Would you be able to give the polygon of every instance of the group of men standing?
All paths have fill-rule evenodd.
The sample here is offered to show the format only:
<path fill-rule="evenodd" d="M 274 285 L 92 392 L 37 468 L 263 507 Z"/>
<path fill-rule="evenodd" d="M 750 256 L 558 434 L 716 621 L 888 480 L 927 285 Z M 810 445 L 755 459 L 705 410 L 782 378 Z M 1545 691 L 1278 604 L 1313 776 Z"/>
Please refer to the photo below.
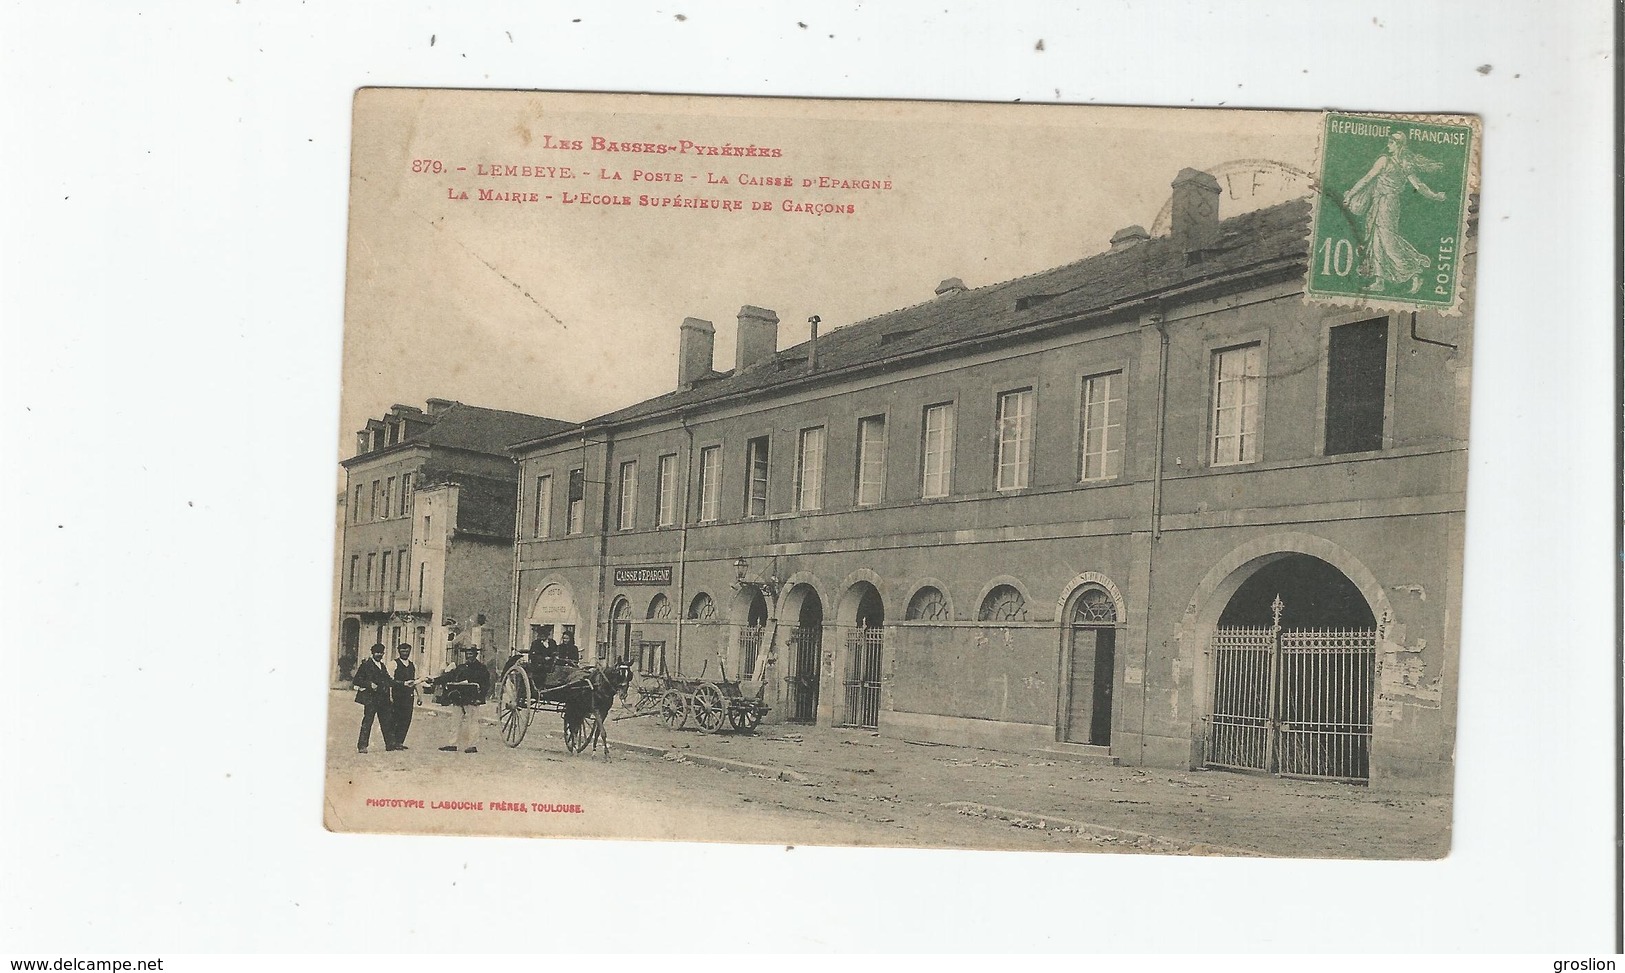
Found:
<path fill-rule="evenodd" d="M 392 666 L 385 662 L 386 646 L 376 642 L 370 649 L 370 657 L 359 664 L 354 675 L 355 700 L 364 706 L 357 746 L 358 753 L 368 753 L 374 719 L 380 724 L 387 751 L 407 750 L 406 740 L 418 698 L 417 689 L 420 684 L 428 688 L 444 686 L 447 702 L 460 710 L 460 717 L 452 743 L 439 749 L 477 753 L 478 709 L 485 702 L 491 687 L 490 671 L 478 660 L 478 646 L 462 646 L 464 660 L 456 667 L 437 677 L 420 681 L 411 657 L 412 647 L 404 642 L 397 647 L 398 657 Z"/>
<path fill-rule="evenodd" d="M 375 643 L 370 649 L 370 657 L 361 661 L 354 673 L 355 700 L 364 707 L 357 746 L 358 753 L 368 753 L 374 718 L 379 722 L 387 751 L 407 749 L 405 740 L 410 727 L 417 695 L 416 688 L 418 683 L 415 665 L 411 660 L 411 645 L 404 643 L 398 646 L 393 672 L 385 659 L 386 647 L 381 643 Z"/>

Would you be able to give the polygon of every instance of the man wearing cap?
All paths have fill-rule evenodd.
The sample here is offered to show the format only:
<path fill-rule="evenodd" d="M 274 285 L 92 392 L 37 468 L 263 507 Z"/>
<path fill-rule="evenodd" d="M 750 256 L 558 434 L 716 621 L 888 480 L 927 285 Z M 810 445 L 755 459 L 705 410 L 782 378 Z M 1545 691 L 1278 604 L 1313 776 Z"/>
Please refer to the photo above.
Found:
<path fill-rule="evenodd" d="M 362 661 L 357 668 L 353 680 L 356 702 L 362 704 L 364 708 L 357 744 L 358 753 L 367 754 L 374 718 L 378 719 L 388 745 L 390 734 L 387 728 L 390 717 L 386 709 L 390 699 L 390 680 L 384 664 L 385 645 L 376 642 L 371 648 L 369 658 Z"/>
<path fill-rule="evenodd" d="M 415 666 L 411 659 L 412 645 L 403 642 L 397 648 L 398 655 L 391 678 L 391 699 L 386 711 L 389 717 L 384 723 L 386 750 L 394 751 L 407 749 L 405 742 L 412 720 L 417 697 L 416 691 L 417 677 Z"/>
<path fill-rule="evenodd" d="M 491 688 L 491 676 L 486 666 L 479 661 L 479 646 L 466 644 L 457 650 L 465 657 L 463 662 L 454 668 L 428 681 L 428 686 L 445 685 L 447 702 L 459 708 L 459 719 L 453 742 L 438 749 L 455 753 L 459 749 L 466 753 L 476 753 L 479 732 L 478 717 L 479 708 L 485 702 Z"/>

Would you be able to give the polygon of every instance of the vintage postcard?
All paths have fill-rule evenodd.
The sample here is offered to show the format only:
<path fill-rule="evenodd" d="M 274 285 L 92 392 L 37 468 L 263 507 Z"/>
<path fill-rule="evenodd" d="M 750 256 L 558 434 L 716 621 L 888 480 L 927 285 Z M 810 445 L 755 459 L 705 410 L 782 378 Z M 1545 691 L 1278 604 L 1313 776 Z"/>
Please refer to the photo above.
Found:
<path fill-rule="evenodd" d="M 325 816 L 331 830 L 1189 854 L 1433 859 L 1449 852 L 1458 673 L 1480 127 L 1470 116 L 366 89 L 355 96 Z"/>

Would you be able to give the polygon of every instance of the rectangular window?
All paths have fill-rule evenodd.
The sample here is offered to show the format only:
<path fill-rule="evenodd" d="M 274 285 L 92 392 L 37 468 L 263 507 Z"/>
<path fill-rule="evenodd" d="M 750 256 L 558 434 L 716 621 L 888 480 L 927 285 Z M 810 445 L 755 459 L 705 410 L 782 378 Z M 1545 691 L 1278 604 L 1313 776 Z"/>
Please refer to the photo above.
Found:
<path fill-rule="evenodd" d="M 922 475 L 922 496 L 926 498 L 944 497 L 950 494 L 954 430 L 954 407 L 950 402 L 926 407 L 923 419 Z"/>
<path fill-rule="evenodd" d="M 399 516 L 409 516 L 411 512 L 411 505 L 412 473 L 404 473 L 401 478 L 401 491 L 398 509 Z"/>
<path fill-rule="evenodd" d="M 359 555 L 352 555 L 350 562 L 350 566 L 348 582 L 348 587 L 352 592 L 357 590 L 357 586 L 359 563 L 360 559 Z"/>
<path fill-rule="evenodd" d="M 393 506 L 392 502 L 395 484 L 395 477 L 388 477 L 385 482 L 382 507 L 383 511 L 383 515 L 386 519 L 392 515 Z"/>
<path fill-rule="evenodd" d="M 540 538 L 550 536 L 550 522 L 552 485 L 550 475 L 536 477 L 533 517 L 533 536 Z"/>
<path fill-rule="evenodd" d="M 721 446 L 709 446 L 701 449 L 700 456 L 699 481 L 700 503 L 699 520 L 703 522 L 714 521 L 719 518 L 721 466 Z"/>
<path fill-rule="evenodd" d="M 353 487 L 353 497 L 350 520 L 353 523 L 361 523 L 362 495 L 362 485 L 358 483 Z"/>
<path fill-rule="evenodd" d="M 426 564 L 419 562 L 418 585 L 418 597 L 421 601 L 424 593 L 424 584 Z"/>
<path fill-rule="evenodd" d="M 1325 455 L 1382 449 L 1383 443 L 1386 383 L 1388 322 L 1385 317 L 1331 328 L 1329 333 L 1325 419 Z"/>
<path fill-rule="evenodd" d="M 885 463 L 885 419 L 881 416 L 861 418 L 858 425 L 858 450 L 856 464 L 856 496 L 858 504 L 878 504 L 883 498 Z"/>
<path fill-rule="evenodd" d="M 670 454 L 659 457 L 657 465 L 657 526 L 663 527 L 672 525 L 675 521 L 675 511 L 676 489 L 675 474 L 676 454 Z"/>
<path fill-rule="evenodd" d="M 1122 372 L 1114 372 L 1087 377 L 1083 381 L 1081 431 L 1081 480 L 1086 481 L 1111 478 L 1121 475 L 1123 458 L 1124 414 Z"/>
<path fill-rule="evenodd" d="M 403 548 L 398 551 L 395 575 L 393 581 L 393 590 L 399 591 L 403 589 L 403 581 L 409 581 L 408 550 Z"/>
<path fill-rule="evenodd" d="M 585 488 L 584 469 L 575 469 L 569 473 L 569 488 L 567 515 L 567 534 L 581 534 L 584 524 L 584 492 Z"/>
<path fill-rule="evenodd" d="M 388 588 L 390 581 L 392 570 L 392 551 L 384 551 L 381 556 L 379 583 L 380 590 Z"/>
<path fill-rule="evenodd" d="M 1211 465 L 1218 466 L 1255 461 L 1257 457 L 1258 402 L 1262 376 L 1262 354 L 1260 345 L 1252 344 L 1215 352 L 1213 366 L 1213 396 Z"/>
<path fill-rule="evenodd" d="M 822 508 L 822 491 L 825 443 L 825 431 L 823 427 L 814 427 L 800 431 L 796 480 L 796 509 L 802 511 L 814 511 Z"/>
<path fill-rule="evenodd" d="M 368 515 L 368 520 L 373 521 L 381 519 L 379 504 L 381 485 L 379 480 L 371 480 L 370 505 Z"/>
<path fill-rule="evenodd" d="M 619 477 L 619 501 L 617 527 L 621 530 L 628 530 L 634 528 L 636 517 L 637 479 L 636 461 L 627 461 L 620 464 Z"/>
<path fill-rule="evenodd" d="M 748 475 L 745 514 L 750 517 L 764 516 L 767 512 L 768 467 L 769 461 L 769 437 L 758 437 L 747 441 L 747 469 Z"/>
<path fill-rule="evenodd" d="M 365 580 L 366 586 L 365 590 L 370 591 L 374 590 L 374 582 L 375 554 L 369 553 L 366 557 Z"/>
<path fill-rule="evenodd" d="M 1025 389 L 1000 394 L 998 401 L 997 424 L 996 486 L 998 490 L 1022 489 L 1028 486 L 1033 442 L 1033 390 Z"/>

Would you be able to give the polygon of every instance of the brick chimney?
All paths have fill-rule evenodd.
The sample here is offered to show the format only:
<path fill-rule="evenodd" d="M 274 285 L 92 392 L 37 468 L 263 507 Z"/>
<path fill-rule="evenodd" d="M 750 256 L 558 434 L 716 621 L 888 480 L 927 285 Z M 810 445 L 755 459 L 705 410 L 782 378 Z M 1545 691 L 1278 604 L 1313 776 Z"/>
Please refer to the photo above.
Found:
<path fill-rule="evenodd" d="M 1174 244 L 1188 255 L 1215 247 L 1219 238 L 1219 202 L 1221 190 L 1217 180 L 1211 174 L 1190 168 L 1183 168 L 1172 183 L 1171 236 Z"/>
<path fill-rule="evenodd" d="M 779 319 L 774 311 L 745 304 L 738 313 L 736 343 L 735 372 L 741 371 L 773 357 L 777 352 Z"/>
<path fill-rule="evenodd" d="M 714 341 L 715 329 L 711 322 L 687 316 L 680 326 L 678 381 L 679 388 L 689 388 L 713 370 Z"/>
<path fill-rule="evenodd" d="M 1132 225 L 1119 230 L 1110 239 L 1110 252 L 1117 252 L 1128 249 L 1150 239 L 1148 232 L 1140 225 Z"/>
<path fill-rule="evenodd" d="M 969 289 L 959 277 L 946 278 L 938 284 L 934 292 L 937 298 L 951 297 L 965 292 Z"/>
<path fill-rule="evenodd" d="M 426 401 L 428 415 L 432 417 L 440 415 L 458 403 L 456 401 L 442 398 L 429 398 Z"/>

